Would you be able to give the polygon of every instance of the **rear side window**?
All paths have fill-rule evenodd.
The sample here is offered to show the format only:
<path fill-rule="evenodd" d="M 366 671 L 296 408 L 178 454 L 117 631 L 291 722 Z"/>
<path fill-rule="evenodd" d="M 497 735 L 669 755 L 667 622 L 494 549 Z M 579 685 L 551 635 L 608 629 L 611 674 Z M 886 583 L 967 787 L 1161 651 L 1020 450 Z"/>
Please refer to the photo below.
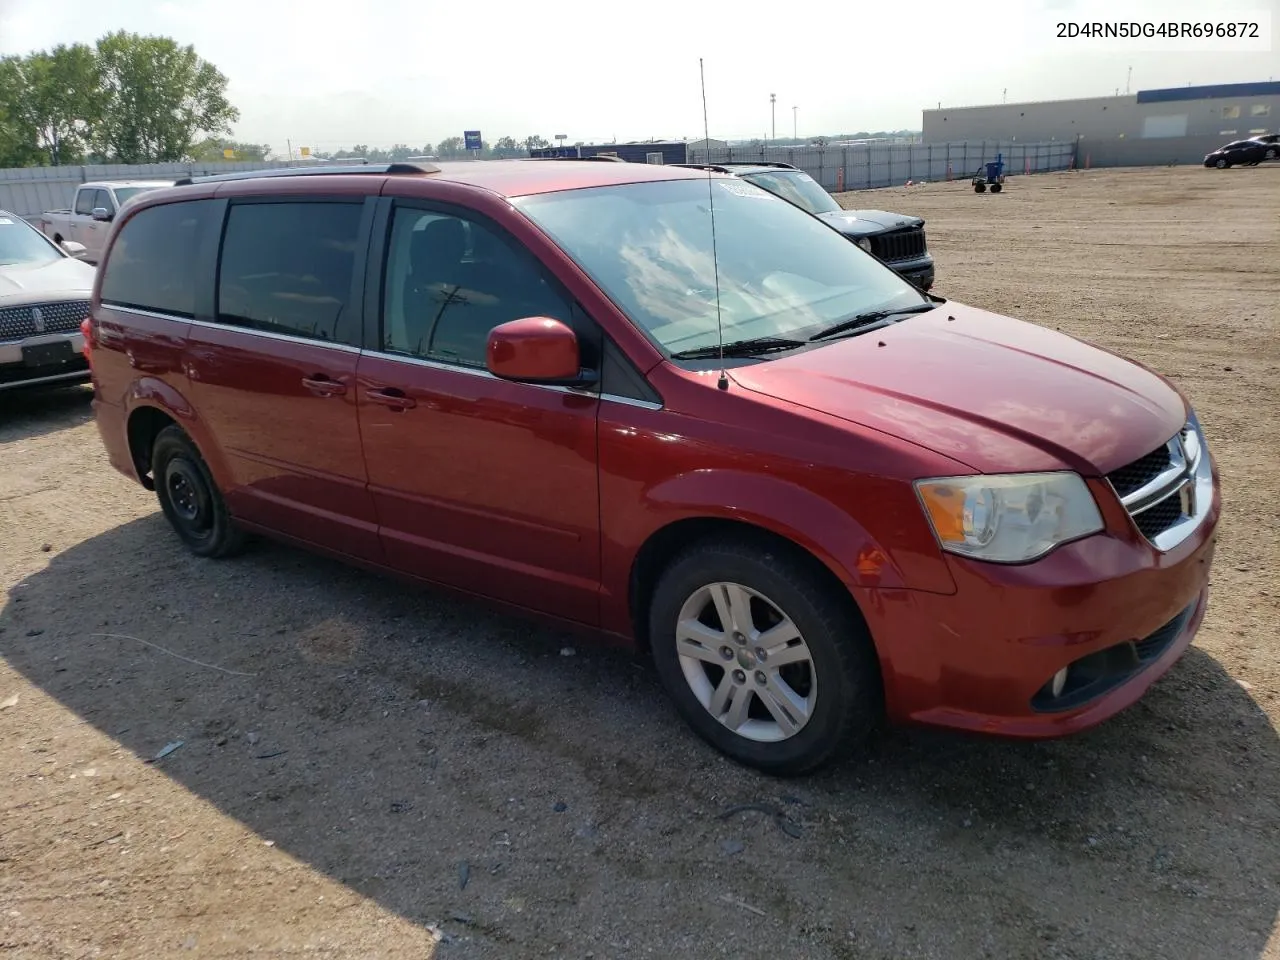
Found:
<path fill-rule="evenodd" d="M 183 317 L 192 317 L 195 311 L 196 271 L 200 242 L 216 201 L 196 200 L 151 207 L 141 210 L 126 221 L 112 247 L 103 268 L 101 295 L 103 302 L 111 305 L 136 308 Z"/>
<path fill-rule="evenodd" d="M 218 320 L 221 324 L 359 346 L 360 341 L 359 316 L 351 310 L 354 267 L 362 214 L 362 203 L 320 202 L 239 203 L 230 207 L 223 240 L 218 289 Z"/>

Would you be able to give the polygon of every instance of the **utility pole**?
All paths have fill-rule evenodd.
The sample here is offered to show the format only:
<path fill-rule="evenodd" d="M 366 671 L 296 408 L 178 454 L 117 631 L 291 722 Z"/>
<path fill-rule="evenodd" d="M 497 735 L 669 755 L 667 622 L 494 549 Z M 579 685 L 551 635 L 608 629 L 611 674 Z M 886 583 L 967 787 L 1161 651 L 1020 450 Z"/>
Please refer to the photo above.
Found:
<path fill-rule="evenodd" d="M 798 121 L 797 116 L 798 106 L 793 106 L 793 139 L 798 139 Z"/>
<path fill-rule="evenodd" d="M 1131 81 L 1132 75 L 1132 66 L 1129 65 L 1125 91 L 1127 96 L 1130 92 Z"/>
<path fill-rule="evenodd" d="M 771 116 L 771 139 L 776 139 L 776 94 L 772 93 L 770 94 Z"/>

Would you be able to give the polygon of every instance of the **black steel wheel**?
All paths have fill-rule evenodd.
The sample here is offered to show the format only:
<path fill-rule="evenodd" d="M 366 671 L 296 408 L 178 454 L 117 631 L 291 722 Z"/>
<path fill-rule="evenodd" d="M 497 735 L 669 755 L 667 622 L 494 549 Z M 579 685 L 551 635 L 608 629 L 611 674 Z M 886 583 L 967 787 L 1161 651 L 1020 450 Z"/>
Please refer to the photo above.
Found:
<path fill-rule="evenodd" d="M 233 522 L 225 503 L 201 455 L 186 433 L 176 426 L 168 426 L 158 434 L 152 450 L 152 474 L 158 499 L 164 513 L 174 530 L 192 552 L 200 556 L 216 558 L 230 556 L 243 547 L 245 535 Z"/>

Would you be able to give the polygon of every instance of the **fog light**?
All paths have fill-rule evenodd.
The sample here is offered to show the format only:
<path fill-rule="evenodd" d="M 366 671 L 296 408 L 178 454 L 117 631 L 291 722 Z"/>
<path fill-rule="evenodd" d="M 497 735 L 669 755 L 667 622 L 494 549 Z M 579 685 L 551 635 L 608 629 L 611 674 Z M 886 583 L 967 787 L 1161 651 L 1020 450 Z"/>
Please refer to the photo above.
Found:
<path fill-rule="evenodd" d="M 1053 697 L 1060 697 L 1064 689 L 1068 674 L 1068 668 L 1064 667 L 1055 674 L 1051 681 L 1050 690 Z"/>

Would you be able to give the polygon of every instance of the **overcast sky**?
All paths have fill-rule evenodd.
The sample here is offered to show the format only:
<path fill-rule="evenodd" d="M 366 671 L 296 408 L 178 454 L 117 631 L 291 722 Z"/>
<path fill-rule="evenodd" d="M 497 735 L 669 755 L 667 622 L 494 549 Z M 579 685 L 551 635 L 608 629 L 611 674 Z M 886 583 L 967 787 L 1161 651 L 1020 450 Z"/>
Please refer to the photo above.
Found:
<path fill-rule="evenodd" d="M 0 54 L 20 53 L 68 42 L 91 42 L 112 29 L 164 34 L 189 44 L 230 78 L 230 97 L 242 113 L 234 135 L 284 152 L 286 141 L 323 150 L 360 143 L 383 147 L 397 141 L 416 145 L 479 128 L 485 137 L 567 134 L 572 141 L 702 136 L 698 57 L 705 59 L 711 136 L 721 138 L 766 136 L 770 130 L 769 93 L 777 93 L 777 134 L 791 135 L 795 115 L 800 135 L 920 127 L 922 107 L 992 103 L 1014 101 L 1108 95 L 1125 87 L 1127 70 L 1133 66 L 1132 89 L 1280 78 L 1280 43 L 1272 37 L 1271 52 L 1087 51 L 1052 37 L 1053 23 L 1105 10 L 1111 19 L 1168 20 L 1174 0 L 1039 0 L 992 4 L 962 0 L 851 0 L 798 3 L 758 0 L 759 7 L 680 0 L 542 0 L 462 0 L 378 3 L 269 0 L 0 0 Z M 1269 10 L 1274 31 L 1280 28 L 1280 0 L 1201 0 L 1185 8 L 1192 12 Z"/>

